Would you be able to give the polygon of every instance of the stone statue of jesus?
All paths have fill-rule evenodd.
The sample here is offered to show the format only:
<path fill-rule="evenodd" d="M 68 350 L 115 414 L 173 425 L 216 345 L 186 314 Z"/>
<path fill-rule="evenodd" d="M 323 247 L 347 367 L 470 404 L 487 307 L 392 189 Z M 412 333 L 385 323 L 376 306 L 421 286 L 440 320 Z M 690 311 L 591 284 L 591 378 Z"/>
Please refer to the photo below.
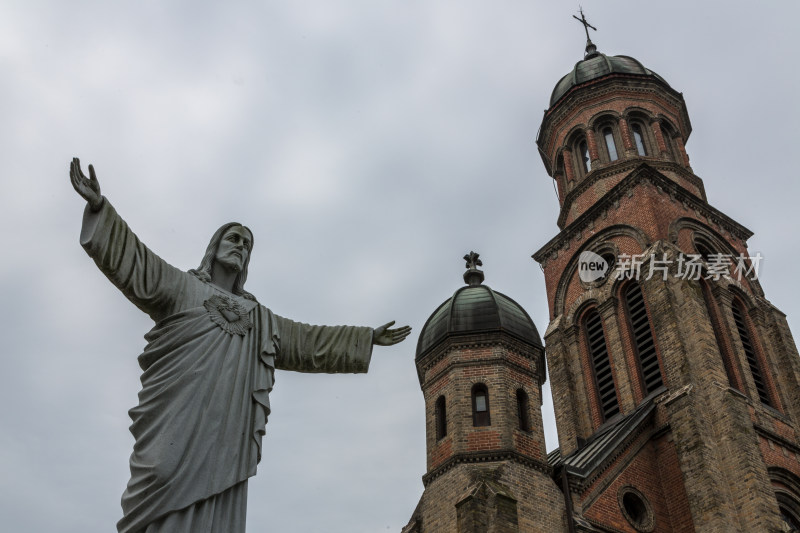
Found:
<path fill-rule="evenodd" d="M 366 373 L 374 344 L 386 346 L 400 342 L 411 332 L 408 326 L 392 329 L 393 321 L 377 328 L 342 326 L 312 326 L 277 316 L 243 289 L 254 239 L 250 229 L 237 223 L 225 224 L 215 232 L 198 269 L 183 272 L 164 261 L 141 242 L 102 194 L 92 165 L 86 178 L 76 157 L 71 163 L 70 176 L 73 187 L 87 201 L 80 238 L 83 247 L 110 281 L 133 303 L 152 318 L 156 325 L 144 336 L 148 343 L 138 359 L 142 372 L 138 406 L 130 410 L 135 445 L 130 460 L 131 477 L 122 497 L 123 518 L 116 524 L 120 533 L 243 533 L 245 529 L 248 478 L 254 475 L 260 459 L 275 369 L 331 373 Z"/>

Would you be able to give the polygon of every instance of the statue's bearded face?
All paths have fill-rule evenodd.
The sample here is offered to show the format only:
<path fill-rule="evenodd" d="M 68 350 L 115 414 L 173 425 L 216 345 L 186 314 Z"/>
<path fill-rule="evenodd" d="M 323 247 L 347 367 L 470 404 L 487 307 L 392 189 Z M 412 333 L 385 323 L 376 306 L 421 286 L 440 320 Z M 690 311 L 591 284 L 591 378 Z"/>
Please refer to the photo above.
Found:
<path fill-rule="evenodd" d="M 249 230 L 241 226 L 233 226 L 224 233 L 217 249 L 215 257 L 215 262 L 230 270 L 241 272 L 245 265 L 251 249 L 253 240 Z"/>

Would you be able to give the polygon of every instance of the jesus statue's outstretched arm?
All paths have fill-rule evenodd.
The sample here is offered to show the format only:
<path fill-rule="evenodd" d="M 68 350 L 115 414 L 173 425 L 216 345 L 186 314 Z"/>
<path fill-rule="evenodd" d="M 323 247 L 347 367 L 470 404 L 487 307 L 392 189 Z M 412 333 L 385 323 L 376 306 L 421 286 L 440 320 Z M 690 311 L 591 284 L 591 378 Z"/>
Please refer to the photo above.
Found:
<path fill-rule="evenodd" d="M 130 460 L 131 477 L 122 498 L 123 517 L 117 525 L 119 533 L 192 533 L 197 531 L 244 533 L 247 479 L 255 474 L 262 452 L 262 439 L 271 409 L 269 399 L 276 368 L 303 372 L 350 373 L 367 372 L 373 345 L 391 345 L 403 340 L 411 332 L 409 327 L 392 328 L 393 321 L 377 328 L 346 326 L 313 326 L 278 317 L 243 289 L 254 235 L 239 223 L 225 224 L 213 235 L 199 268 L 185 272 L 166 263 L 140 241 L 101 193 L 93 165 L 89 167 L 89 178 L 82 173 L 77 157 L 71 163 L 70 178 L 74 189 L 87 201 L 80 242 L 107 278 L 132 302 L 152 317 L 156 324 L 145 336 L 147 344 L 139 358 L 142 374 L 138 405 L 129 411 L 132 422 L 130 429 L 136 441 Z"/>

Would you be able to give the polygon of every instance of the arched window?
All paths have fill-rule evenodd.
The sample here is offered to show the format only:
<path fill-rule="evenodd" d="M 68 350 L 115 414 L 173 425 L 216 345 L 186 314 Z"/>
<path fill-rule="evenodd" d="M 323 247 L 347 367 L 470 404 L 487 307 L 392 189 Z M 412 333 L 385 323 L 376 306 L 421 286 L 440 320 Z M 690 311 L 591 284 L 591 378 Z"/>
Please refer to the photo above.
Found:
<path fill-rule="evenodd" d="M 800 478 L 791 472 L 782 468 L 771 466 L 768 471 L 775 494 L 782 521 L 789 527 L 783 531 L 800 532 L 800 499 L 797 498 L 800 493 Z"/>
<path fill-rule="evenodd" d="M 784 523 L 788 525 L 788 531 L 793 532 L 800 532 L 800 505 L 793 497 L 786 493 L 781 491 L 776 493 L 776 496 L 781 516 Z"/>
<path fill-rule="evenodd" d="M 601 317 L 595 308 L 588 310 L 584 317 L 583 325 L 595 383 L 601 411 L 604 421 L 609 419 L 619 413 L 619 406 L 608 352 Z"/>
<path fill-rule="evenodd" d="M 491 425 L 490 418 L 489 403 L 488 388 L 483 384 L 475 384 L 472 389 L 473 424 L 475 427 Z"/>
<path fill-rule="evenodd" d="M 516 392 L 518 421 L 520 430 L 525 431 L 530 431 L 529 412 L 529 402 L 527 393 L 522 389 L 518 389 Z"/>
<path fill-rule="evenodd" d="M 715 247 L 707 240 L 703 237 L 696 234 L 694 237 L 694 247 L 698 254 L 702 257 L 704 261 L 709 262 L 712 255 L 716 255 L 714 251 Z"/>
<path fill-rule="evenodd" d="M 603 128 L 602 132 L 605 142 L 610 162 L 616 161 L 618 158 L 612 127 L 608 126 Z"/>
<path fill-rule="evenodd" d="M 779 500 L 779 509 L 781 514 L 781 518 L 788 527 L 788 532 L 800 532 L 800 518 L 792 508 L 785 505 L 781 505 L 780 498 Z"/>
<path fill-rule="evenodd" d="M 584 175 L 591 171 L 591 159 L 586 139 L 581 139 L 578 144 L 578 154 L 580 165 Z"/>
<path fill-rule="evenodd" d="M 732 305 L 732 312 L 735 323 L 756 388 L 760 400 L 764 405 L 773 406 L 768 390 L 763 371 L 757 355 L 746 319 L 746 311 L 740 299 L 734 298 Z"/>
<path fill-rule="evenodd" d="M 741 391 L 736 381 L 733 366 L 731 355 L 727 347 L 723 342 L 723 336 L 721 323 L 719 315 L 719 311 L 707 281 L 701 278 L 699 281 L 701 286 L 703 296 L 710 319 L 715 338 L 722 360 L 723 364 L 730 386 Z"/>
<path fill-rule="evenodd" d="M 436 400 L 435 407 L 435 417 L 436 439 L 437 441 L 443 439 L 447 434 L 446 404 L 445 396 L 441 396 Z"/>
<path fill-rule="evenodd" d="M 662 375 L 655 346 L 655 341 L 641 289 L 638 283 L 632 282 L 624 288 L 624 300 L 632 338 L 638 358 L 643 386 L 645 394 L 649 394 L 663 385 Z"/>
<path fill-rule="evenodd" d="M 637 122 L 633 122 L 631 125 L 631 130 L 633 134 L 635 144 L 638 155 L 642 156 L 646 156 L 648 155 L 644 138 L 644 134 L 643 129 L 641 124 Z"/>

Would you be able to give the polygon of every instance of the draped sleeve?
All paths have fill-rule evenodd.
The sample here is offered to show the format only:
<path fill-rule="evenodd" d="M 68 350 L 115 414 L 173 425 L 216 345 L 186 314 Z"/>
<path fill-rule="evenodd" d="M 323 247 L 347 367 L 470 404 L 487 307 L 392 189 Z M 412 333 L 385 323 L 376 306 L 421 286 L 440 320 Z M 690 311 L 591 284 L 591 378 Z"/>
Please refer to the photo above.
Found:
<path fill-rule="evenodd" d="M 279 349 L 274 368 L 309 373 L 364 373 L 368 371 L 372 350 L 372 328 L 351 326 L 315 326 L 297 322 L 275 315 L 275 323 L 277 327 L 277 341 Z"/>
<path fill-rule="evenodd" d="M 108 200 L 104 198 L 101 210 L 92 213 L 88 205 L 85 209 L 80 239 L 80 243 L 106 277 L 133 303 L 152 318 L 157 321 L 175 311 L 175 304 L 180 298 L 181 292 L 185 290 L 185 274 L 163 260 L 143 244 L 118 214 Z"/>

